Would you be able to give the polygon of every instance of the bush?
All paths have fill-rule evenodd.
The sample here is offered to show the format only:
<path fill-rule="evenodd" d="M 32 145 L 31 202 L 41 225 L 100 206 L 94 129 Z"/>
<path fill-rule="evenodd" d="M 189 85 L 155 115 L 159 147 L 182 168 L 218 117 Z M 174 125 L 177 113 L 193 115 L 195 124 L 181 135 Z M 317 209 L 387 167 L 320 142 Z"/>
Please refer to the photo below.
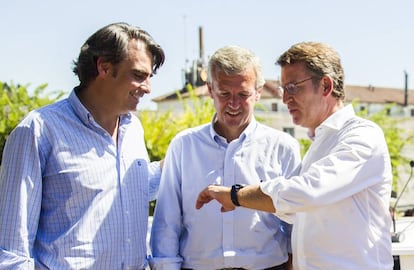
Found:
<path fill-rule="evenodd" d="M 8 136 L 17 125 L 30 111 L 54 102 L 65 94 L 62 92 L 57 92 L 52 94 L 53 98 L 41 96 L 44 92 L 48 84 L 44 84 L 38 87 L 33 91 L 33 95 L 29 95 L 27 90 L 28 86 L 17 85 L 0 82 L 0 148 L 1 154 Z M 0 165 L 1 163 L 1 155 L 0 157 Z"/>

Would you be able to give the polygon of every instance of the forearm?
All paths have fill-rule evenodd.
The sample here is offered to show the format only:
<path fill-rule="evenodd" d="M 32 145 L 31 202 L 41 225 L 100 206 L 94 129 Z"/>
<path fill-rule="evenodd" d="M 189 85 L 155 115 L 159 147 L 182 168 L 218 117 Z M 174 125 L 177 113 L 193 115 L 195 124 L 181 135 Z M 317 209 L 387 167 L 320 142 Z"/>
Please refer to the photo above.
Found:
<path fill-rule="evenodd" d="M 262 192 L 259 185 L 251 185 L 243 188 L 239 190 L 237 194 L 238 200 L 241 206 L 247 208 L 263 211 L 274 213 L 277 211 L 274 207 L 272 199 L 269 196 Z"/>
<path fill-rule="evenodd" d="M 259 185 L 253 186 L 247 186 L 241 189 L 237 193 L 237 198 L 240 205 L 242 207 L 263 211 L 274 213 L 276 212 L 271 197 L 262 192 Z M 215 185 L 210 185 L 200 192 L 197 199 L 196 204 L 196 209 L 200 209 L 203 205 L 209 202 L 214 199 L 218 201 L 222 206 L 221 211 L 224 212 L 230 211 L 235 209 L 235 205 L 231 199 L 231 188 L 223 186 Z"/>

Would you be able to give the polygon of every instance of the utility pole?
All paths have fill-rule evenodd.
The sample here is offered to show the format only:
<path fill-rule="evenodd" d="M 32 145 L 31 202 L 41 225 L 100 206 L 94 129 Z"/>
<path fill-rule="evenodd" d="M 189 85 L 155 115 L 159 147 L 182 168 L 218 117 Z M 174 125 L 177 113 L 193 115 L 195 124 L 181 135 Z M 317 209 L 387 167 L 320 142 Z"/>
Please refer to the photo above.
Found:
<path fill-rule="evenodd" d="M 405 82 L 404 95 L 404 106 L 405 108 L 408 104 L 408 75 L 407 71 L 404 71 Z"/>

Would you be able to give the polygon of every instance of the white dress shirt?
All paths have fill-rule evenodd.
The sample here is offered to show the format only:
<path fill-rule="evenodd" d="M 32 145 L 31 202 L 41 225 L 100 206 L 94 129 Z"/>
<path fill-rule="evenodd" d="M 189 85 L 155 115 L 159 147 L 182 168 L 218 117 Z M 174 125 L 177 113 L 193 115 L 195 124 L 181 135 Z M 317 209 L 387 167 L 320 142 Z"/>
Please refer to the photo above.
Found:
<path fill-rule="evenodd" d="M 261 269 L 281 264 L 287 261 L 289 248 L 287 233 L 281 230 L 281 221 L 273 214 L 241 208 L 227 213 L 220 213 L 220 205 L 215 201 L 198 210 L 194 209 L 198 193 L 209 184 L 229 186 L 236 184 L 257 184 L 261 181 L 269 181 L 279 176 L 291 177 L 299 172 L 300 160 L 299 143 L 289 135 L 258 123 L 253 119 L 239 138 L 229 143 L 215 132 L 211 123 L 184 131 L 177 135 L 170 144 L 165 160 L 152 228 L 151 244 L 153 257 L 152 262 L 154 269 L 178 269 L 182 267 L 200 270 L 207 270 L 231 267 L 242 267 L 248 269 Z"/>
<path fill-rule="evenodd" d="M 295 270 L 325 270 L 329 269 L 342 270 L 358 269 L 387 270 L 392 269 L 393 262 L 391 247 L 389 203 L 392 177 L 390 158 L 382 130 L 374 123 L 356 116 L 351 104 L 330 115 L 316 130 L 314 141 L 304 158 L 300 175 L 289 179 L 279 178 L 275 181 L 264 182 L 261 186 L 262 191 L 272 197 L 277 214 L 297 213 L 292 232 L 292 246 Z"/>

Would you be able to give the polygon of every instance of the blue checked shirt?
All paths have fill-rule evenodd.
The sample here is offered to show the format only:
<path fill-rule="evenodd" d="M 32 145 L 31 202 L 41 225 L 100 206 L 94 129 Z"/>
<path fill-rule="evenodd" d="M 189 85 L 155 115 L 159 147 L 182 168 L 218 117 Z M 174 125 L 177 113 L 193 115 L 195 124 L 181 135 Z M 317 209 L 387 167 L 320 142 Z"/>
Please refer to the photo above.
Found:
<path fill-rule="evenodd" d="M 149 163 L 143 135 L 143 130 L 138 118 L 131 114 L 121 116 L 118 137 L 118 147 L 113 141 L 110 135 L 96 123 L 91 115 L 80 102 L 73 90 L 68 98 L 30 113 L 9 136 L 4 151 L 0 177 L 0 269 L 87 269 L 143 269 L 146 264 L 146 239 L 148 216 L 148 202 L 155 198 L 159 184 L 160 170 L 158 162 Z"/>

